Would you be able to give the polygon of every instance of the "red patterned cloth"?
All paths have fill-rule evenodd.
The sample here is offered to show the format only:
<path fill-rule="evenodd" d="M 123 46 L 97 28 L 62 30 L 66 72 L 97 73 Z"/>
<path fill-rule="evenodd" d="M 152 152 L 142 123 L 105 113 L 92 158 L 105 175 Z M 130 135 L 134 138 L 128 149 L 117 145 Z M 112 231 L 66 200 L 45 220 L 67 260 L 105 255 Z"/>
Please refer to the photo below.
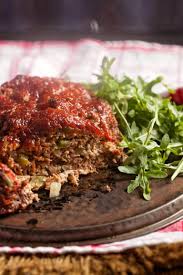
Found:
<path fill-rule="evenodd" d="M 175 46 L 163 45 L 138 41 L 106 42 L 91 40 L 82 40 L 74 42 L 14 42 L 0 41 L 0 57 L 1 63 L 0 84 L 12 78 L 17 74 L 23 74 L 45 76 L 68 77 L 73 81 L 82 81 L 95 82 L 95 74 L 99 73 L 101 62 L 104 56 L 115 57 L 116 61 L 112 69 L 112 73 L 118 76 L 125 74 L 133 77 L 139 75 L 144 77 L 150 79 L 158 75 L 162 75 L 167 83 L 174 87 L 178 87 L 183 86 L 183 47 L 179 46 Z M 164 242 L 172 242 L 183 241 L 183 219 L 171 225 L 156 232 L 140 237 L 129 240 L 109 244 L 80 246 L 74 246 L 58 248 L 48 247 L 36 247 L 38 248 L 25 247 L 21 248 L 17 247 L 0 246 L 0 252 L 21 252 L 34 253 L 38 252 L 43 253 L 57 253 L 59 254 L 71 252 L 82 253 L 95 253 L 118 252 L 128 248 L 135 247 L 147 244 L 147 245 L 156 244 Z"/>

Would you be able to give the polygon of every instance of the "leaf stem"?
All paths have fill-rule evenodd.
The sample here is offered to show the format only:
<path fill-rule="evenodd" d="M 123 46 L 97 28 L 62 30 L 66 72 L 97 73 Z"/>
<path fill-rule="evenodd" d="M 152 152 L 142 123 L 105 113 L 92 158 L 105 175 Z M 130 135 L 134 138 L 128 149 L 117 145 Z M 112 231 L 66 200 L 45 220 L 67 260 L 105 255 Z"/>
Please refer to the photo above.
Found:
<path fill-rule="evenodd" d="M 181 171 L 182 169 L 183 171 L 183 157 L 179 163 L 178 167 L 177 168 L 173 174 L 171 178 L 172 181 L 176 178 Z"/>
<path fill-rule="evenodd" d="M 157 120 L 158 116 L 158 108 L 157 109 L 156 107 L 155 116 L 150 123 L 149 127 L 148 128 L 147 136 L 145 140 L 144 145 L 147 145 L 148 142 L 152 131 Z"/>
<path fill-rule="evenodd" d="M 116 103 L 114 103 L 114 105 L 118 113 L 126 126 L 128 134 L 130 139 L 133 139 L 130 127 L 125 117 L 121 111 Z"/>

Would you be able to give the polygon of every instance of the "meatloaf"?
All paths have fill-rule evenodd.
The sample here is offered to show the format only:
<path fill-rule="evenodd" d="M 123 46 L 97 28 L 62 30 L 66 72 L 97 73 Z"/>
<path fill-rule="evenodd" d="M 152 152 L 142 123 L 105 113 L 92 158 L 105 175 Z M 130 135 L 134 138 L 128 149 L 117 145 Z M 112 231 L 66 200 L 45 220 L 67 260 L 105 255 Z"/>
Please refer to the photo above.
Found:
<path fill-rule="evenodd" d="M 29 182 L 25 180 L 19 181 L 14 173 L 5 165 L 1 163 L 0 164 L 0 214 L 6 214 L 14 212 L 17 210 L 24 209 L 30 204 L 34 201 L 38 201 L 38 197 L 37 194 L 33 193 L 30 186 Z"/>
<path fill-rule="evenodd" d="M 98 171 L 100 169 L 115 166 L 122 162 L 124 155 L 122 148 L 119 147 L 120 134 L 117 122 L 108 103 L 101 99 L 95 97 L 93 93 L 80 84 L 65 81 L 61 79 L 44 77 L 44 78 L 19 75 L 12 80 L 3 84 L 0 89 L 0 162 L 8 166 L 15 174 L 20 181 L 28 181 L 34 191 L 43 186 L 50 190 L 50 196 L 56 196 L 63 183 L 67 182 L 78 185 L 79 176 Z M 57 190 L 55 194 L 55 187 Z"/>

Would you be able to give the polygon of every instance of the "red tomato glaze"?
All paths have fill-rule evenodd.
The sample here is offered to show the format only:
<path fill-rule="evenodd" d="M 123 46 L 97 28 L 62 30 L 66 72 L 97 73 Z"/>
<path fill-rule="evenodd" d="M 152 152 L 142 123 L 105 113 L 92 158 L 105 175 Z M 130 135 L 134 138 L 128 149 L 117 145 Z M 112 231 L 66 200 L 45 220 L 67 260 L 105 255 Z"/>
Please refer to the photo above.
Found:
<path fill-rule="evenodd" d="M 73 129 L 77 129 L 103 138 L 107 140 L 117 140 L 119 136 L 119 132 L 117 126 L 117 122 L 108 103 L 96 97 L 79 84 L 68 82 L 55 78 L 44 78 L 19 75 L 12 80 L 2 85 L 0 89 L 0 132 L 14 137 L 23 138 L 34 136 L 47 135 L 54 132 L 68 127 Z"/>

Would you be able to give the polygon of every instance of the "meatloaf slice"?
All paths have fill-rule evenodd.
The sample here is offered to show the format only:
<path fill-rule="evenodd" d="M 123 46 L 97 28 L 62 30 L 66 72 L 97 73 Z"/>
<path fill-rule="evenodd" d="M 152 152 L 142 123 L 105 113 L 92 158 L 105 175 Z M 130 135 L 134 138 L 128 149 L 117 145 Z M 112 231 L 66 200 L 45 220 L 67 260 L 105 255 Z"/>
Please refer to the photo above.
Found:
<path fill-rule="evenodd" d="M 91 173 L 103 168 L 118 165 L 124 158 L 123 150 L 119 146 L 120 134 L 117 122 L 108 103 L 94 96 L 91 91 L 86 90 L 82 85 L 65 81 L 61 79 L 53 78 L 44 78 L 19 75 L 9 82 L 3 84 L 0 88 L 0 161 L 8 166 L 22 181 L 27 180 L 31 183 L 33 189 L 38 189 L 41 185 L 52 190 L 51 195 L 55 194 L 51 186 L 58 182 L 61 185 L 67 181 L 74 184 L 78 184 L 79 175 Z"/>
<path fill-rule="evenodd" d="M 37 201 L 38 199 L 37 195 L 32 192 L 31 187 L 26 180 L 19 181 L 14 173 L 5 165 L 1 163 L 0 164 L 0 214 L 5 214 L 14 212 L 19 209 L 23 209 L 25 208 L 34 201 Z"/>

